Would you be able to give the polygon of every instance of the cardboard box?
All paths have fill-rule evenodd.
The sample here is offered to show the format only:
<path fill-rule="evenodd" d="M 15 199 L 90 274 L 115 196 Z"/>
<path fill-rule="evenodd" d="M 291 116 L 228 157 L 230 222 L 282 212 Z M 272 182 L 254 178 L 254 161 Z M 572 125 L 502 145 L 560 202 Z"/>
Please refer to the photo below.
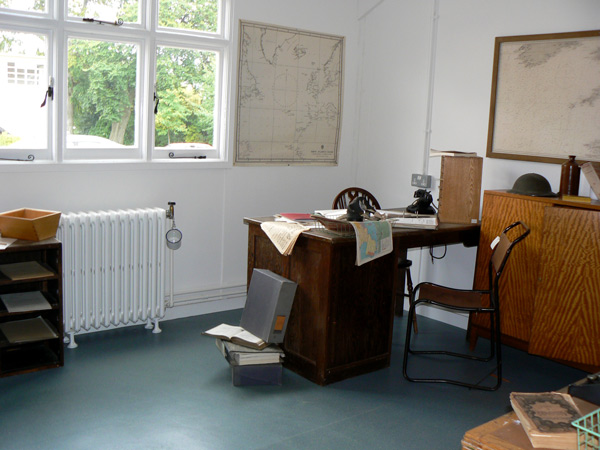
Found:
<path fill-rule="evenodd" d="M 5 212 L 0 214 L 0 233 L 2 237 L 20 239 L 34 241 L 41 241 L 55 236 L 59 224 L 61 212 L 39 210 L 35 209 L 22 208 L 21 209 Z"/>
<path fill-rule="evenodd" d="M 254 269 L 248 291 L 247 298 L 239 326 L 268 343 L 282 343 L 283 341 L 297 286 L 296 283 L 266 269 Z"/>

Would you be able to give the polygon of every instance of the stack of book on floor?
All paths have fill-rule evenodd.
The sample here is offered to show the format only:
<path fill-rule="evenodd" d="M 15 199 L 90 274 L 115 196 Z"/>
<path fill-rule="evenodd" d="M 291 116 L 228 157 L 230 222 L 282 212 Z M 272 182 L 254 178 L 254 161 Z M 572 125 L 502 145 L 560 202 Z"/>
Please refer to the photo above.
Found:
<path fill-rule="evenodd" d="M 232 370 L 232 382 L 234 386 L 255 385 L 282 385 L 282 362 L 285 354 L 278 344 L 282 343 L 296 290 L 297 284 L 268 270 L 254 268 L 249 288 L 245 306 L 239 326 L 222 324 L 202 333 L 216 338 L 216 345 L 225 357 Z"/>
<path fill-rule="evenodd" d="M 216 345 L 232 368 L 232 382 L 234 386 L 251 385 L 282 385 L 282 363 L 285 355 L 282 349 L 276 344 L 271 344 L 261 349 L 258 349 L 234 343 L 220 338 L 216 338 Z"/>

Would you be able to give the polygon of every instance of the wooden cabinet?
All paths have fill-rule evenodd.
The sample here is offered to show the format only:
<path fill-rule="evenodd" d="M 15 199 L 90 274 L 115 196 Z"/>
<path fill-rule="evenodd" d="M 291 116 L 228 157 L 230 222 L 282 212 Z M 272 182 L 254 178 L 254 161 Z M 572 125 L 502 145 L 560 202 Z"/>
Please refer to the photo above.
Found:
<path fill-rule="evenodd" d="M 487 285 L 487 263 L 491 254 L 490 242 L 509 224 L 517 220 L 525 222 L 531 229 L 530 235 L 516 247 L 503 276 L 500 291 L 501 326 L 503 342 L 534 354 L 560 361 L 586 370 L 595 371 L 600 368 L 600 240 L 600 202 L 584 203 L 563 201 L 558 198 L 529 197 L 500 191 L 485 191 L 474 286 L 479 289 Z M 471 345 L 475 344 L 478 336 L 489 336 L 489 323 L 485 317 L 472 315 L 469 326 Z"/>
<path fill-rule="evenodd" d="M 38 242 L 18 241 L 0 252 L 0 377 L 63 366 L 64 362 L 62 303 L 62 244 L 54 238 Z"/>

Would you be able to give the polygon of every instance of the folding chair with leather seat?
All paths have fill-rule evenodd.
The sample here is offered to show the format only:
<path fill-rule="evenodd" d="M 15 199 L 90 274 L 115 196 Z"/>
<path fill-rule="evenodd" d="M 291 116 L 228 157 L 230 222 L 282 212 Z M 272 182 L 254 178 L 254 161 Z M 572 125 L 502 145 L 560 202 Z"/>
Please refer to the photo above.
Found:
<path fill-rule="evenodd" d="M 414 289 L 408 317 L 403 364 L 403 374 L 406 379 L 413 382 L 448 383 L 471 388 L 485 390 L 496 390 L 501 386 L 502 377 L 499 281 L 511 252 L 515 246 L 529 234 L 530 230 L 524 223 L 517 221 L 506 228 L 497 239 L 488 267 L 489 277 L 489 288 L 485 290 L 473 290 L 457 289 L 428 282 L 419 283 Z M 488 356 L 478 356 L 471 354 L 437 349 L 416 350 L 411 347 L 411 320 L 415 315 L 416 308 L 424 304 L 438 306 L 456 311 L 472 313 L 482 313 L 490 315 L 490 352 Z M 496 371 L 497 381 L 493 386 L 484 386 L 477 383 L 469 383 L 461 380 L 435 377 L 425 378 L 412 377 L 408 375 L 408 367 L 409 355 L 442 355 L 484 362 L 490 362 L 496 355 L 496 364 L 492 373 Z M 510 240 L 509 235 L 515 237 Z"/>

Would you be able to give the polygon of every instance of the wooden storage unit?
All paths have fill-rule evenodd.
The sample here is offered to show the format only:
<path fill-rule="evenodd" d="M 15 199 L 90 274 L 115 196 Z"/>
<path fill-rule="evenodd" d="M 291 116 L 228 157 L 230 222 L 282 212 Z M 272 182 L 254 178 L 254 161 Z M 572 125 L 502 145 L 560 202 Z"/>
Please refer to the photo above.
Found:
<path fill-rule="evenodd" d="M 438 217 L 440 222 L 449 223 L 477 224 L 479 219 L 480 198 L 483 161 L 483 157 L 449 156 L 442 156 L 439 195 L 439 208 Z"/>
<path fill-rule="evenodd" d="M 0 252 L 0 377 L 64 366 L 62 301 L 62 243 L 52 238 L 43 241 L 35 242 L 19 240 Z M 10 297 L 24 293 L 35 293 L 46 300 L 48 304 L 40 307 L 35 306 L 23 309 L 19 299 L 12 302 L 12 308 L 7 306 Z M 18 269 L 19 275 L 7 276 L 7 265 L 28 265 L 25 269 Z"/>
<path fill-rule="evenodd" d="M 478 251 L 474 287 L 481 288 L 487 286 L 487 263 L 491 254 L 490 243 L 506 226 L 517 220 L 525 222 L 531 229 L 530 235 L 516 247 L 503 276 L 500 293 L 501 327 L 504 343 L 538 355 L 554 359 L 585 370 L 596 371 L 600 368 L 600 245 L 600 202 L 585 203 L 564 201 L 559 198 L 530 197 L 499 191 L 484 191 L 480 239 Z M 489 337 L 489 322 L 486 317 L 472 315 L 469 326 L 471 343 L 473 347 L 479 335 Z"/>

